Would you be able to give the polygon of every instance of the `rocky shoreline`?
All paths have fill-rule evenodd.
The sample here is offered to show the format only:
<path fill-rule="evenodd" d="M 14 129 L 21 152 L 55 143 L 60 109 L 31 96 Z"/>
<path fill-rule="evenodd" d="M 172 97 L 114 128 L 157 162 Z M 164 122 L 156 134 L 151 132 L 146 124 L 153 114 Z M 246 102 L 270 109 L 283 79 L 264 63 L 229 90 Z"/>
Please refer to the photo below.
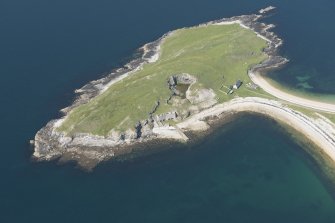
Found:
<path fill-rule="evenodd" d="M 45 160 L 50 160 L 62 157 L 66 157 L 67 160 L 73 160 L 78 162 L 80 166 L 85 166 L 81 160 L 89 160 L 91 165 L 109 159 L 125 152 L 130 152 L 128 148 L 135 144 L 147 142 L 156 139 L 172 139 L 185 142 L 189 139 L 184 133 L 185 129 L 179 123 L 176 127 L 170 126 L 156 126 L 151 129 L 144 129 L 142 123 L 138 123 L 141 127 L 135 131 L 130 131 L 125 133 L 122 138 L 106 137 L 87 134 L 77 134 L 74 136 L 66 136 L 65 133 L 56 131 L 66 116 L 76 107 L 86 103 L 103 92 L 114 83 L 124 78 L 142 68 L 143 64 L 154 62 L 158 59 L 160 51 L 160 46 L 165 39 L 174 32 L 167 33 L 157 40 L 147 44 L 139 49 L 143 52 L 142 56 L 131 61 L 123 67 L 101 79 L 92 81 L 80 89 L 75 91 L 78 96 L 74 103 L 68 107 L 61 110 L 65 115 L 63 118 L 50 121 L 47 125 L 37 132 L 34 141 L 34 149 L 33 158 L 40 161 Z M 266 14 L 274 9 L 274 7 L 268 7 L 268 8 L 260 10 L 259 14 L 245 15 L 221 19 L 201 24 L 198 26 L 217 25 L 221 25 L 237 23 L 246 28 L 253 30 L 260 37 L 268 41 L 268 47 L 264 50 L 269 57 L 267 60 L 256 66 L 250 69 L 249 73 L 261 72 L 281 66 L 288 60 L 278 55 L 278 49 L 281 45 L 283 41 L 275 34 L 269 31 L 275 25 L 269 25 L 259 22 Z M 198 120 L 198 122 L 194 122 L 188 130 L 197 131 L 203 131 L 209 128 L 208 124 L 204 121 Z M 213 104 L 211 107 L 199 112 L 205 112 L 215 105 Z"/>

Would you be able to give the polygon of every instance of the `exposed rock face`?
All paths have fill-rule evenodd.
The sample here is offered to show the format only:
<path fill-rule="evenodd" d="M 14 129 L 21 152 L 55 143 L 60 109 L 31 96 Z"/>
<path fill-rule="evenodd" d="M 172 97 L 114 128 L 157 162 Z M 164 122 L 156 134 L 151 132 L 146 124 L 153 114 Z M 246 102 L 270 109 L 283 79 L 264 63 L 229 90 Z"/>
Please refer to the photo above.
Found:
<path fill-rule="evenodd" d="M 176 84 L 181 84 L 190 85 L 196 82 L 196 78 L 189 74 L 185 73 L 182 74 L 178 75 L 176 75 L 174 76 L 176 80 Z"/>
<path fill-rule="evenodd" d="M 177 81 L 175 76 L 171 76 L 168 80 L 168 85 L 170 89 L 171 89 L 177 85 Z"/>
<path fill-rule="evenodd" d="M 179 85 L 190 85 L 196 82 L 196 78 L 192 76 L 191 75 L 186 73 L 184 73 L 180 74 L 172 75 L 167 81 L 169 89 L 173 92 L 173 95 L 177 95 L 180 96 L 183 94 L 176 88 L 178 84 Z"/>
<path fill-rule="evenodd" d="M 125 140 L 130 141 L 134 140 L 138 138 L 138 134 L 136 130 L 128 129 L 125 134 Z"/>
<path fill-rule="evenodd" d="M 108 139 L 109 138 L 112 140 L 117 142 L 121 140 L 121 134 L 120 132 L 115 130 L 111 130 L 108 135 Z"/>
<path fill-rule="evenodd" d="M 41 157 L 46 160 L 49 160 L 55 157 L 59 157 L 66 149 L 66 145 L 72 141 L 71 137 L 67 137 L 61 133 L 55 132 L 54 129 L 54 125 L 56 121 L 57 120 L 52 120 L 54 121 L 51 121 L 43 128 L 38 132 L 37 133 L 35 137 L 35 145 L 34 152 L 33 156 L 36 157 L 40 158 Z"/>
<path fill-rule="evenodd" d="M 204 109 L 211 107 L 217 103 L 216 96 L 215 92 L 211 89 L 191 89 L 192 85 L 197 82 L 196 78 L 190 74 L 186 73 L 176 74 L 171 76 L 168 80 L 168 86 L 172 93 L 171 97 L 169 98 L 168 103 L 172 102 L 173 105 L 183 104 L 186 100 L 193 105 L 186 111 L 181 111 L 180 119 L 183 117 L 188 117 L 192 113 L 196 113 Z M 160 121 L 170 120 L 172 119 L 176 120 L 179 114 L 175 112 L 170 112 L 157 116 L 157 119 Z M 184 85 L 188 86 L 186 92 L 180 92 L 177 88 L 178 85 Z M 180 99 L 172 98 L 173 95 L 178 96 L 183 96 L 185 93 L 185 99 Z"/>
<path fill-rule="evenodd" d="M 142 123 L 140 122 L 138 122 L 135 127 L 136 138 L 140 138 L 142 134 Z"/>
<path fill-rule="evenodd" d="M 157 116 L 158 121 L 162 121 L 161 122 L 169 120 L 173 120 L 177 119 L 178 115 L 176 111 L 171 111 L 173 112 L 164 113 L 166 114 L 157 115 Z"/>
<path fill-rule="evenodd" d="M 149 112 L 149 115 L 151 115 L 155 113 L 158 108 L 160 104 L 160 101 L 156 101 L 156 102 L 151 112 Z"/>
<path fill-rule="evenodd" d="M 193 104 L 201 104 L 201 107 L 204 108 L 209 107 L 218 102 L 215 99 L 216 94 L 215 93 L 212 89 L 201 89 L 194 92 L 187 91 L 186 96 L 187 99 Z"/>
<path fill-rule="evenodd" d="M 49 160 L 61 157 L 67 160 L 76 160 L 81 165 L 86 167 L 91 167 L 100 162 L 111 158 L 112 157 L 129 151 L 126 146 L 139 142 L 143 142 L 158 138 L 167 138 L 186 141 L 187 137 L 178 127 L 166 126 L 159 126 L 154 127 L 154 121 L 152 115 L 157 109 L 161 102 L 157 101 L 148 119 L 139 121 L 134 128 L 123 132 L 111 130 L 106 137 L 87 134 L 77 134 L 71 137 L 63 133 L 56 130 L 62 120 L 52 120 L 35 135 L 35 149 L 33 157 L 39 160 Z M 112 84 L 120 80 L 127 74 L 141 68 L 142 64 L 153 62 L 158 58 L 160 46 L 165 37 L 169 36 L 173 32 L 169 32 L 157 41 L 147 44 L 141 48 L 142 56 L 128 63 L 122 68 L 116 70 L 102 79 L 94 80 L 75 92 L 78 94 L 77 100 L 70 106 L 62 110 L 66 114 L 74 108 L 87 102 L 104 91 Z M 282 44 L 282 40 L 277 37 L 274 33 L 267 31 L 274 26 L 258 22 L 262 15 L 256 15 L 254 14 L 222 19 L 199 25 L 200 26 L 215 24 L 236 22 L 253 30 L 269 41 L 268 47 L 263 51 L 269 55 L 268 60 L 252 68 L 252 70 L 264 70 L 279 66 L 287 62 L 287 60 L 277 55 L 277 49 Z M 190 86 L 186 92 L 186 99 L 190 101 L 193 105 L 188 110 L 181 113 L 182 117 L 187 117 L 197 113 L 216 104 L 215 95 L 213 89 L 203 89 L 192 91 Z M 197 80 L 192 75 L 185 73 L 172 75 L 167 82 L 168 86 L 174 95 L 180 94 L 176 87 L 179 83 L 192 86 Z M 208 128 L 205 122 L 193 123 L 199 129 L 204 129 Z M 175 113 L 173 114 L 166 114 L 165 120 L 179 115 Z M 271 7 L 261 12 L 263 14 L 273 9 Z M 88 166 L 87 160 L 91 161 Z"/>
<path fill-rule="evenodd" d="M 147 124 L 143 126 L 141 130 L 141 138 L 145 139 L 146 138 L 150 138 L 153 134 L 152 127 L 148 124 Z"/>
<path fill-rule="evenodd" d="M 217 102 L 215 98 L 216 94 L 215 93 L 212 89 L 209 89 L 191 90 L 189 86 L 189 88 L 186 92 L 186 99 L 192 103 L 190 104 L 197 105 L 199 109 L 202 109 L 210 107 L 217 103 Z M 193 76 L 189 74 L 185 73 L 181 73 L 183 74 L 177 74 L 172 76 L 168 79 L 168 83 L 169 89 L 173 92 L 173 96 L 174 95 L 180 96 L 181 94 L 176 87 L 178 85 L 187 85 L 191 86 L 192 84 L 196 83 L 197 79 Z"/>
<path fill-rule="evenodd" d="M 259 12 L 260 14 L 264 14 L 270 11 L 275 9 L 276 8 L 272 6 L 268 6 L 270 7 L 267 7 L 263 9 L 259 10 Z"/>

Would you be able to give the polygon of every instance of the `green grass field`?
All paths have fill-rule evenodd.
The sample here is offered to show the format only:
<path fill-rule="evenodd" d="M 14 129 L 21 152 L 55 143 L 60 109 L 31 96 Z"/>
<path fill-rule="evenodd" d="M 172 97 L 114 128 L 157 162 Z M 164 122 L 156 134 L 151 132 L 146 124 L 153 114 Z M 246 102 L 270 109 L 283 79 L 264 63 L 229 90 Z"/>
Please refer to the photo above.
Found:
<path fill-rule="evenodd" d="M 76 108 L 71 112 L 58 130 L 70 134 L 79 132 L 100 135 L 106 135 L 112 129 L 122 131 L 134 127 L 137 121 L 147 119 L 149 114 L 157 100 L 166 101 L 171 93 L 167 85 L 167 78 L 175 74 L 188 73 L 197 78 L 197 83 L 192 86 L 193 90 L 197 88 L 209 88 L 214 90 L 220 103 L 237 96 L 268 96 L 261 90 L 250 90 L 243 85 L 232 95 L 226 95 L 220 89 L 222 84 L 229 86 L 239 79 L 246 83 L 250 82 L 247 72 L 249 67 L 262 61 L 268 56 L 262 51 L 267 45 L 266 41 L 256 36 L 254 32 L 234 24 L 232 25 L 215 25 L 177 30 L 170 36 L 166 38 L 161 48 L 161 54 L 157 62 L 144 65 L 143 69 L 113 85 L 109 89 L 86 104 Z M 162 113 L 172 109 L 166 103 L 158 109 L 157 113 Z"/>

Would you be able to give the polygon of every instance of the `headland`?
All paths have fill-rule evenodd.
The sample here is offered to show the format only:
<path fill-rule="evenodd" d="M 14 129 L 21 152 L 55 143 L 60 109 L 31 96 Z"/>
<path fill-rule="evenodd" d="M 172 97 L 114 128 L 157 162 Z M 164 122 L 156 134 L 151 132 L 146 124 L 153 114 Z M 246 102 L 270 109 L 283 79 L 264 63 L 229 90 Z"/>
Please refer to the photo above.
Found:
<path fill-rule="evenodd" d="M 127 147 L 135 144 L 148 142 L 157 139 L 169 139 L 186 142 L 190 139 L 184 134 L 188 131 L 205 131 L 209 129 L 208 118 L 223 119 L 227 113 L 252 112 L 261 114 L 282 122 L 305 135 L 324 151 L 335 162 L 335 125 L 320 112 L 335 112 L 335 106 L 290 95 L 270 85 L 260 74 L 265 73 L 272 69 L 278 69 L 289 61 L 278 55 L 278 50 L 283 41 L 270 30 L 275 25 L 260 23 L 260 20 L 275 8 L 273 6 L 260 10 L 258 14 L 245 15 L 213 21 L 193 27 L 180 29 L 169 32 L 157 40 L 141 47 L 142 56 L 132 61 L 103 78 L 93 81 L 76 91 L 78 97 L 72 105 L 62 110 L 64 117 L 60 119 L 51 121 L 36 134 L 34 142 L 35 148 L 33 157 L 38 160 L 50 160 L 65 156 L 69 159 L 77 161 L 82 165 L 81 159 L 91 160 L 89 168 L 102 161 L 110 159 L 124 152 L 128 152 Z M 301 110 L 296 110 L 290 107 L 291 103 L 301 107 L 314 109 L 312 117 Z M 316 114 L 314 110 L 321 111 Z"/>

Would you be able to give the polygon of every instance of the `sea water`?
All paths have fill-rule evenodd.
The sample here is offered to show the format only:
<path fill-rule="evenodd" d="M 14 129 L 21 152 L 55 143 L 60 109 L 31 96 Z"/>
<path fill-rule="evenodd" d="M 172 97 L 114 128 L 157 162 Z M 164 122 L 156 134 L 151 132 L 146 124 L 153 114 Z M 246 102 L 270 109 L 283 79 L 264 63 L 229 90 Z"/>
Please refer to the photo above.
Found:
<path fill-rule="evenodd" d="M 333 94 L 333 83 L 334 40 L 333 18 L 334 4 L 332 0 L 312 1 L 221 0 L 165 1 L 149 0 L 145 1 L 125 0 L 106 1 L 70 0 L 51 1 L 35 0 L 1 0 L 0 5 L 0 71 L 1 77 L 0 97 L 1 143 L 0 222 L 192 222 L 335 222 L 334 186 L 324 177 L 317 165 L 303 149 L 279 129 L 276 123 L 257 116 L 243 116 L 237 121 L 218 129 L 215 133 L 193 145 L 175 148 L 125 161 L 112 161 L 100 165 L 90 174 L 77 168 L 72 164 L 59 165 L 55 162 L 36 163 L 31 160 L 32 151 L 27 142 L 32 139 L 37 131 L 51 119 L 60 117 L 59 110 L 70 104 L 74 98 L 73 90 L 117 67 L 129 60 L 136 49 L 145 43 L 156 39 L 166 32 L 174 29 L 220 18 L 252 13 L 271 4 L 279 8 L 274 15 L 266 20 L 277 25 L 276 32 L 286 41 L 281 53 L 290 59 L 290 65 L 273 75 L 277 81 L 291 87 L 302 86 L 310 92 Z"/>

